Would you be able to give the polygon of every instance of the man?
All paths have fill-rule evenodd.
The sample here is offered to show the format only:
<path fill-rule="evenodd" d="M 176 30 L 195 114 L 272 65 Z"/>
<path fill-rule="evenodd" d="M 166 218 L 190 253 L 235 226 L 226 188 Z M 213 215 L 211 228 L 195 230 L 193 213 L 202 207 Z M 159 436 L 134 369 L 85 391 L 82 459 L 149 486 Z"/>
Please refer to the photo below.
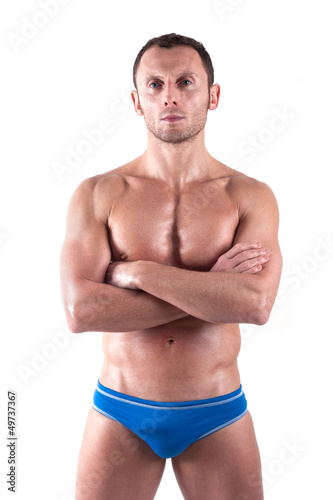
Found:
<path fill-rule="evenodd" d="M 121 167 L 85 180 L 76 190 L 69 206 L 66 237 L 61 258 L 62 291 L 68 326 L 72 332 L 103 331 L 104 363 L 87 422 L 79 458 L 76 492 L 76 500 L 136 499 L 145 500 L 154 498 L 164 470 L 166 458 L 171 458 L 177 481 L 186 500 L 259 500 L 263 498 L 260 459 L 252 421 L 241 385 L 237 364 L 240 342 L 239 323 L 263 324 L 267 321 L 276 296 L 281 270 L 281 257 L 278 241 L 278 210 L 274 196 L 268 186 L 228 167 L 212 157 L 205 148 L 204 133 L 208 110 L 216 110 L 221 88 L 214 81 L 213 65 L 201 42 L 171 33 L 151 40 L 139 52 L 133 69 L 135 89 L 131 94 L 136 114 L 144 117 L 148 135 L 148 147 L 141 156 Z"/>

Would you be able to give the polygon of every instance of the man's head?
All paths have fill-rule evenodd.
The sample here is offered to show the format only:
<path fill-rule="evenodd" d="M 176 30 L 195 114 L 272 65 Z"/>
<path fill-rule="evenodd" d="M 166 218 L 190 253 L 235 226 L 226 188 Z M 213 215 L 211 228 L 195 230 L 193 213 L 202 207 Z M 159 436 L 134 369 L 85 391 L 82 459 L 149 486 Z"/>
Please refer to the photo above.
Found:
<path fill-rule="evenodd" d="M 133 70 L 134 83 L 137 90 L 132 92 L 132 97 L 137 115 L 144 117 L 148 131 L 161 141 L 175 144 L 184 142 L 195 138 L 205 127 L 208 109 L 215 110 L 218 104 L 220 90 L 218 85 L 214 85 L 214 72 L 211 60 L 209 55 L 201 43 L 189 38 L 174 34 L 170 34 L 149 40 L 145 46 L 141 49 L 136 59 Z"/>
<path fill-rule="evenodd" d="M 208 82 L 208 89 L 214 84 L 214 70 L 210 55 L 209 54 L 201 42 L 199 42 L 192 38 L 172 33 L 150 39 L 141 49 L 138 54 L 134 63 L 133 70 L 133 80 L 135 88 L 138 90 L 136 78 L 139 65 L 143 54 L 150 48 L 155 46 L 160 48 L 171 49 L 175 47 L 184 46 L 192 47 L 193 49 L 197 51 L 207 74 Z"/>

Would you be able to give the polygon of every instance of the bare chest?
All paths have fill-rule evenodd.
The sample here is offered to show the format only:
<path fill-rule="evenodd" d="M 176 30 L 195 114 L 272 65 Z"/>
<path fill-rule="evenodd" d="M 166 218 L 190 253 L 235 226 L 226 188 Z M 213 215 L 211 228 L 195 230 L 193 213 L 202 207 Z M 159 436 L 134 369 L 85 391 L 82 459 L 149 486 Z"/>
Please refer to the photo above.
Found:
<path fill-rule="evenodd" d="M 114 200 L 109 219 L 110 237 L 110 243 L 113 260 L 150 260 L 169 265 L 195 270 L 209 270 L 221 254 L 229 249 L 234 238 L 238 223 L 237 203 L 230 196 L 223 182 L 218 180 L 210 181 L 192 187 L 180 192 L 171 191 L 156 181 L 144 181 L 130 183 L 121 196 Z"/>

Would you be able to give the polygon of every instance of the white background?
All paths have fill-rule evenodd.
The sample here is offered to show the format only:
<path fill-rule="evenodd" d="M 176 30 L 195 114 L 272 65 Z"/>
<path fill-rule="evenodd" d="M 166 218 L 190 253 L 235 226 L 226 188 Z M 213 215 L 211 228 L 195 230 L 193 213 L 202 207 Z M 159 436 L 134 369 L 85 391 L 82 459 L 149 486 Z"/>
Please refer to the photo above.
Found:
<path fill-rule="evenodd" d="M 58 259 L 64 235 L 66 209 L 73 191 L 82 180 L 121 165 L 142 153 L 147 143 L 144 122 L 135 116 L 129 101 L 132 66 L 137 53 L 149 38 L 174 31 L 201 40 L 211 55 L 215 69 L 215 81 L 222 86 L 219 110 L 209 113 L 206 135 L 206 147 L 215 158 L 269 184 L 277 196 L 281 214 L 280 237 L 284 266 L 279 296 L 268 324 L 262 327 L 243 326 L 243 345 L 239 361 L 243 386 L 254 421 L 262 458 L 266 500 L 332 498 L 332 432 L 330 410 L 332 371 L 332 270 L 333 266 L 332 189 L 332 33 L 329 1 L 224 0 L 219 2 L 196 0 L 159 2 L 128 0 L 123 2 L 75 0 L 63 1 L 53 16 L 42 14 L 42 0 L 1 2 L 1 139 L 0 224 L 1 336 L 0 475 L 1 491 L 6 493 L 7 451 L 6 447 L 7 389 L 17 390 L 18 476 L 17 500 L 73 500 L 77 458 L 85 421 L 102 363 L 101 333 L 67 334 L 59 291 Z M 58 176 L 53 162 L 65 163 L 66 153 L 85 138 L 83 130 L 92 131 L 107 117 L 115 126 L 76 167 Z M 155 500 L 182 498 L 169 461 Z M 277 112 L 286 115 L 278 133 L 267 130 Z M 245 143 L 255 137 L 259 147 L 250 154 Z"/>

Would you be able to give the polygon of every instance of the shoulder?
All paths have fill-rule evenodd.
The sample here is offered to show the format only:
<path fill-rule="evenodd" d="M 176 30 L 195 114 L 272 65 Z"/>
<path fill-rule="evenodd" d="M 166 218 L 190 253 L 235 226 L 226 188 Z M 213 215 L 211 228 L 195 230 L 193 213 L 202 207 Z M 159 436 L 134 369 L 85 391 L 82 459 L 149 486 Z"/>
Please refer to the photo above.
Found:
<path fill-rule="evenodd" d="M 228 189 L 230 193 L 240 205 L 245 205 L 249 203 L 254 204 L 259 204 L 263 203 L 276 204 L 276 198 L 271 188 L 264 182 L 233 169 L 229 169 L 228 174 L 229 174 L 228 183 Z"/>
<path fill-rule="evenodd" d="M 246 212 L 256 210 L 266 210 L 270 208 L 274 211 L 278 211 L 277 201 L 271 188 L 266 183 L 227 166 L 219 162 L 220 164 L 221 172 L 223 172 L 223 176 L 227 181 L 227 192 L 237 205 L 239 210 L 240 215 L 244 215 Z"/>
<path fill-rule="evenodd" d="M 279 214 L 278 205 L 274 194 L 271 188 L 267 184 L 256 179 L 246 176 L 244 176 L 235 182 L 234 190 L 235 194 L 235 199 L 237 200 L 239 219 L 242 220 L 252 220 L 256 221 L 260 220 L 273 225 L 278 224 L 279 218 Z"/>
<path fill-rule="evenodd" d="M 111 171 L 106 173 L 90 177 L 82 181 L 78 186 L 75 191 L 77 195 L 83 198 L 87 197 L 92 198 L 100 198 L 100 196 L 110 195 L 114 194 L 123 188 L 126 184 L 125 177 L 115 172 Z"/>
<path fill-rule="evenodd" d="M 77 187 L 75 192 L 82 196 L 87 196 L 102 199 L 106 196 L 109 197 L 113 197 L 119 195 L 128 185 L 128 179 L 135 168 L 138 159 L 135 160 L 116 168 L 101 174 L 90 177 L 82 181 Z"/>
<path fill-rule="evenodd" d="M 234 176 L 231 181 L 231 186 L 234 191 L 242 198 L 247 199 L 264 199 L 275 198 L 272 189 L 265 183 L 256 179 L 243 174 L 239 174 L 241 175 Z"/>
<path fill-rule="evenodd" d="M 128 184 L 126 177 L 124 166 L 107 172 L 87 178 L 79 183 L 72 196 L 70 204 L 73 207 L 95 212 L 98 216 L 104 220 L 106 220 L 109 213 L 116 198 L 122 195 L 126 189 Z"/>

